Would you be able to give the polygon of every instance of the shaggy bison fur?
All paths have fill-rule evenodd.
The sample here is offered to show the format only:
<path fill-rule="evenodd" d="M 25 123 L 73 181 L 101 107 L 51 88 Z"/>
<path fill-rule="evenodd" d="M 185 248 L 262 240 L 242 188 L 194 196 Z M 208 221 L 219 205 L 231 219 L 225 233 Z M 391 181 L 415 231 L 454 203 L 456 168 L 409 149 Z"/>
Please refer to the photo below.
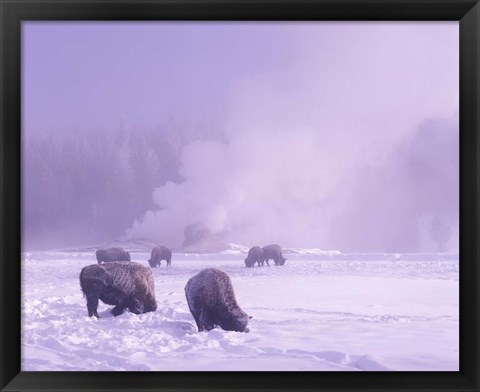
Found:
<path fill-rule="evenodd" d="M 155 296 L 154 278 L 152 272 L 149 268 L 133 262 L 131 263 L 110 263 L 99 265 L 92 265 L 84 267 L 81 271 L 80 276 L 80 286 L 87 300 L 87 308 L 89 317 L 94 316 L 99 318 L 97 311 L 99 299 L 106 304 L 115 306 L 112 310 L 112 314 L 115 316 L 122 314 L 126 308 L 133 313 L 138 314 L 155 311 L 157 307 Z"/>
<path fill-rule="evenodd" d="M 268 265 L 268 259 L 273 259 L 276 266 L 277 265 L 283 266 L 285 264 L 286 258 L 284 258 L 282 254 L 282 250 L 280 246 L 276 244 L 272 244 L 263 247 L 264 257 Z"/>
<path fill-rule="evenodd" d="M 164 246 L 158 246 L 154 248 L 153 248 L 151 252 L 151 257 L 148 261 L 149 265 L 153 268 L 154 268 L 161 265 L 161 260 L 166 260 L 167 266 L 171 266 L 172 251 L 168 248 Z"/>
<path fill-rule="evenodd" d="M 247 326 L 249 317 L 238 305 L 236 301 L 232 284 L 228 275 L 220 270 L 212 268 L 208 268 L 201 271 L 190 279 L 185 287 L 185 292 L 189 308 L 198 328 L 199 332 L 205 330 L 212 330 L 216 325 L 227 331 L 249 332 Z"/>
<path fill-rule="evenodd" d="M 130 254 L 121 248 L 111 248 L 107 249 L 98 249 L 95 254 L 98 264 L 100 264 L 103 262 L 128 261 L 131 261 Z"/>
<path fill-rule="evenodd" d="M 264 253 L 262 248 L 258 246 L 251 247 L 248 253 L 247 258 L 245 258 L 245 266 L 249 268 L 254 266 L 257 261 L 258 265 L 259 266 L 263 266 L 265 261 L 264 257 Z"/>

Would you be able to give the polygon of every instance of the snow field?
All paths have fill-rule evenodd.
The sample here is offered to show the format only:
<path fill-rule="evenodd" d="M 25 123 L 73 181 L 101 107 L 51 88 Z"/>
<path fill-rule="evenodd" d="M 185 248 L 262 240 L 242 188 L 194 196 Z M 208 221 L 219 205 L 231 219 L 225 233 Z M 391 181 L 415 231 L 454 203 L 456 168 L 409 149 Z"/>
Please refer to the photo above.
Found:
<path fill-rule="evenodd" d="M 441 259 L 437 261 L 343 260 L 317 260 L 311 255 L 288 255 L 285 267 L 244 268 L 243 255 L 173 255 L 172 267 L 167 268 L 164 263 L 154 271 L 158 308 L 156 312 L 136 315 L 127 312 L 115 318 L 109 313 L 112 307 L 99 302 L 100 319 L 89 318 L 78 280 L 80 269 L 96 262 L 93 252 L 25 252 L 22 262 L 22 370 L 97 370 L 101 371 L 124 370 L 142 371 L 303 370 L 317 371 L 396 370 L 459 370 L 458 346 L 459 332 L 458 313 L 458 261 Z M 202 269 L 215 266 L 231 276 L 239 306 L 253 317 L 249 322 L 250 334 L 219 330 L 199 333 L 188 308 L 183 289 L 188 279 Z M 149 252 L 132 252 L 132 260 L 148 265 Z"/>

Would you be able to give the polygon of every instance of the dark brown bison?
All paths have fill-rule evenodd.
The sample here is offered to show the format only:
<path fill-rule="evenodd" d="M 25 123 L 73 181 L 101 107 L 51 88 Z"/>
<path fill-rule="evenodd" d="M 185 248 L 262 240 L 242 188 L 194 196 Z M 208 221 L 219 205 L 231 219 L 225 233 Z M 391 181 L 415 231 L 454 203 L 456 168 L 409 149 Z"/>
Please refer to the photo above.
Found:
<path fill-rule="evenodd" d="M 248 253 L 247 258 L 245 258 L 245 266 L 249 268 L 254 266 L 257 261 L 259 267 L 264 265 L 264 257 L 263 250 L 260 246 L 255 246 L 251 248 L 250 249 Z"/>
<path fill-rule="evenodd" d="M 161 265 L 161 260 L 166 260 L 167 266 L 171 266 L 172 251 L 168 248 L 164 246 L 158 246 L 154 248 L 153 248 L 151 252 L 151 257 L 148 261 L 148 262 L 152 268 L 154 268 Z"/>
<path fill-rule="evenodd" d="M 276 266 L 277 265 L 283 266 L 285 264 L 286 258 L 284 258 L 282 254 L 282 250 L 280 246 L 276 244 L 272 244 L 263 247 L 264 257 L 268 265 L 268 259 L 273 259 Z"/>
<path fill-rule="evenodd" d="M 118 247 L 116 248 L 102 249 L 98 249 L 95 254 L 98 264 L 100 264 L 103 262 L 128 261 L 131 261 L 130 254 L 123 249 Z"/>
<path fill-rule="evenodd" d="M 92 265 L 84 267 L 81 271 L 80 276 L 80 286 L 87 300 L 87 308 L 89 317 L 94 316 L 99 318 L 97 311 L 99 299 L 106 304 L 115 306 L 112 310 L 112 315 L 117 316 L 123 313 L 126 308 L 131 312 L 137 314 L 155 311 L 157 307 L 155 296 L 154 280 L 152 272 L 149 268 L 135 262 L 129 263 L 119 263 L 115 262 L 99 265 Z"/>
<path fill-rule="evenodd" d="M 199 332 L 205 330 L 212 330 L 216 325 L 227 331 L 249 332 L 247 326 L 249 317 L 238 305 L 236 301 L 232 284 L 228 275 L 220 270 L 212 268 L 208 268 L 201 271 L 190 279 L 185 287 L 185 292 L 189 308 L 198 328 Z"/>

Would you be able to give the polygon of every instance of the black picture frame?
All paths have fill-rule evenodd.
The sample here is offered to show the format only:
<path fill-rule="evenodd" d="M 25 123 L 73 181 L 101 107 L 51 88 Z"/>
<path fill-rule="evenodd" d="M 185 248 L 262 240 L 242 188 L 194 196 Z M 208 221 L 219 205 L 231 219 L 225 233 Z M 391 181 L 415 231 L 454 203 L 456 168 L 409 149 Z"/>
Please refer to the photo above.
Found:
<path fill-rule="evenodd" d="M 420 391 L 480 391 L 479 344 L 480 340 L 479 303 L 479 183 L 480 41 L 480 5 L 474 0 L 283 0 L 118 0 L 0 0 L 1 43 L 0 48 L 1 91 L 0 120 L 0 285 L 0 390 L 5 391 L 68 391 L 99 390 L 103 391 L 156 390 L 233 390 L 237 391 L 298 390 L 327 390 L 338 391 L 371 390 Z M 460 371 L 454 372 L 161 372 L 20 372 L 21 231 L 21 21 L 58 20 L 235 20 L 368 20 L 372 21 L 425 20 L 457 20 L 460 24 Z"/>

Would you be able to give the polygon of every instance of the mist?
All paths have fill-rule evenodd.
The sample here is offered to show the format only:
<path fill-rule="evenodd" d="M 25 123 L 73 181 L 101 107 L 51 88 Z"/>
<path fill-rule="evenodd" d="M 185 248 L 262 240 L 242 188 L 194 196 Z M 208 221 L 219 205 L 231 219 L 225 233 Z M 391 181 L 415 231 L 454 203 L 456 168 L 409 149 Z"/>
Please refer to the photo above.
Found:
<path fill-rule="evenodd" d="M 45 138 L 47 128 L 55 141 L 68 134 L 75 138 L 98 126 L 112 141 L 106 143 L 111 159 L 104 159 L 104 179 L 115 176 L 116 189 L 100 193 L 95 163 L 103 149 L 95 149 L 87 160 L 78 159 L 75 166 L 92 165 L 83 188 L 88 189 L 85 209 L 97 204 L 97 212 L 70 222 L 72 227 L 85 227 L 89 241 L 113 239 L 145 239 L 177 247 L 183 242 L 185 226 L 200 222 L 223 241 L 251 246 L 277 242 L 288 247 L 313 247 L 346 251 L 377 252 L 458 251 L 458 135 L 458 22 L 326 23 L 211 23 L 27 24 L 25 114 L 24 137 L 28 140 Z M 42 38 L 55 32 L 55 54 L 62 64 L 78 69 L 85 84 L 76 84 L 75 72 L 53 76 L 46 65 L 32 69 L 37 62 L 49 63 L 33 46 L 35 32 Z M 78 96 L 66 103 L 48 89 L 42 101 L 40 93 L 46 82 L 64 84 L 66 79 Z M 94 215 L 107 210 L 112 219 L 90 234 Z M 78 199 L 66 197 L 65 217 L 78 207 Z M 81 68 L 68 56 L 74 49 L 89 73 Z M 45 223 L 31 238 L 55 228 L 54 224 Z M 37 208 L 51 203 L 48 194 L 43 201 L 29 199 Z M 129 126 L 107 127 L 122 117 L 127 118 Z M 52 230 L 49 243 L 65 243 Z M 79 38 L 81 31 L 88 31 L 88 43 Z M 24 227 L 33 226 L 34 219 L 27 216 Z M 103 88 L 88 89 L 90 83 L 100 84 Z M 123 132 L 131 136 L 120 140 L 116 135 Z M 102 97 L 89 100 L 95 90 Z M 108 67 L 116 71 L 105 77 Z M 144 140 L 132 146 L 130 140 Z M 101 64 L 93 54 L 100 53 Z M 62 29 L 64 42 L 57 33 Z M 103 204 L 97 202 L 101 193 Z"/>
<path fill-rule="evenodd" d="M 344 156 L 333 151 L 318 132 L 286 132 L 241 134 L 228 142 L 216 141 L 196 141 L 183 148 L 179 171 L 183 181 L 177 184 L 170 182 L 154 190 L 153 199 L 158 209 L 147 213 L 128 231 L 132 238 L 150 238 L 179 246 L 183 240 L 183 230 L 189 224 L 201 222 L 227 242 L 250 244 L 277 242 L 292 247 L 315 247 L 348 251 L 388 251 L 392 252 L 439 251 L 458 249 L 458 127 L 455 121 L 437 119 L 420 124 L 413 134 L 400 142 L 385 158 L 366 156 Z"/>

